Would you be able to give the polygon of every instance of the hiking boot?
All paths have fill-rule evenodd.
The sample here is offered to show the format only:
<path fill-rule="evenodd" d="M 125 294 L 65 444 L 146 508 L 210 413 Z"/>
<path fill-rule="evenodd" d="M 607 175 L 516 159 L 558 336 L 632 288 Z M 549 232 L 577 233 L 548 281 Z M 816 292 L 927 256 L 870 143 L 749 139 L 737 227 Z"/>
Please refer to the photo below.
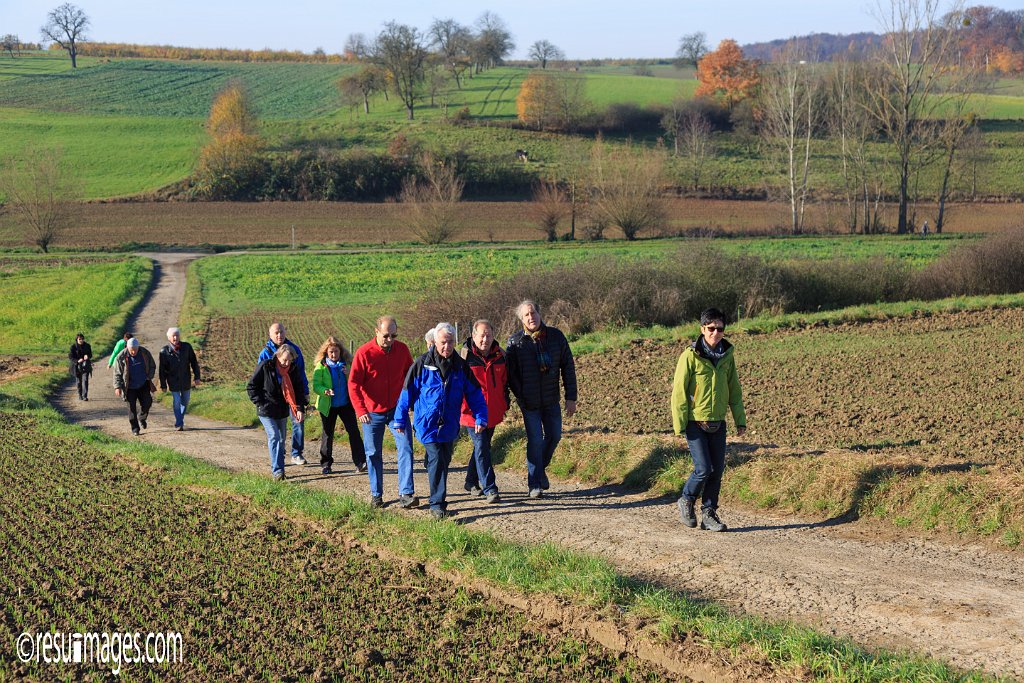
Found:
<path fill-rule="evenodd" d="M 148 427 L 146 419 L 140 419 L 139 421 L 142 428 L 143 429 L 148 429 Z"/>
<path fill-rule="evenodd" d="M 529 497 L 532 499 L 538 499 L 542 497 L 542 488 L 534 488 L 529 490 Z"/>
<path fill-rule="evenodd" d="M 175 427 L 176 432 L 177 431 L 184 431 L 184 427 L 183 425 L 179 425 Z"/>
<path fill-rule="evenodd" d="M 322 467 L 322 474 L 327 475 L 332 474 L 332 467 L 329 465 Z"/>
<path fill-rule="evenodd" d="M 308 463 L 300 453 L 299 455 L 293 455 L 291 459 L 294 465 L 305 465 Z"/>
<path fill-rule="evenodd" d="M 431 508 L 430 513 L 433 519 L 438 521 L 446 519 L 453 517 L 455 513 L 447 510 L 443 510 L 434 508 Z"/>
<path fill-rule="evenodd" d="M 371 508 L 379 509 L 384 507 L 382 496 L 371 496 L 370 503 Z"/>
<path fill-rule="evenodd" d="M 485 496 L 485 502 L 488 504 L 495 504 L 500 502 L 500 497 L 498 492 L 494 492 Z"/>
<path fill-rule="evenodd" d="M 690 501 L 683 498 L 680 498 L 677 503 L 684 525 L 690 528 L 695 528 L 697 525 L 697 520 L 695 512 L 695 501 Z"/>
<path fill-rule="evenodd" d="M 420 502 L 419 498 L 414 495 L 399 495 L 398 499 L 400 507 L 404 509 L 413 509 L 419 506 Z"/>
<path fill-rule="evenodd" d="M 716 510 L 704 510 L 702 518 L 700 528 L 705 530 L 717 532 L 723 532 L 727 530 L 727 526 L 719 519 Z"/>
<path fill-rule="evenodd" d="M 483 491 L 479 485 L 464 485 L 464 489 L 468 492 L 474 495 L 482 495 Z"/>
<path fill-rule="evenodd" d="M 366 463 L 362 463 L 358 465 L 357 464 L 356 468 L 359 473 L 365 473 L 367 470 L 367 465 Z"/>
<path fill-rule="evenodd" d="M 140 430 L 137 428 L 133 428 L 132 430 L 132 434 L 136 436 L 139 436 L 140 434 Z"/>
<path fill-rule="evenodd" d="M 274 481 L 284 481 L 286 478 L 284 471 L 279 471 L 273 473 L 272 477 Z"/>

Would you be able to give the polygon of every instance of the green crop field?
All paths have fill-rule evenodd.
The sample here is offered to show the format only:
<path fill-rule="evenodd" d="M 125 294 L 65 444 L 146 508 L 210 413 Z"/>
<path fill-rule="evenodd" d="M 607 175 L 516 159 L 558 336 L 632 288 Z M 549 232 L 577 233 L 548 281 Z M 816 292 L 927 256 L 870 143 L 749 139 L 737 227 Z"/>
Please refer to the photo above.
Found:
<path fill-rule="evenodd" d="M 142 258 L 44 257 L 5 257 L 0 264 L 0 286 L 4 293 L 0 305 L 0 354 L 64 354 L 78 332 L 83 332 L 94 347 L 96 353 L 109 345 L 106 338 L 94 339 L 94 334 L 113 336 L 116 323 L 121 321 L 146 290 L 152 269 L 150 261 Z"/>
<path fill-rule="evenodd" d="M 71 62 L 62 52 L 58 55 L 50 52 L 42 53 L 33 52 L 12 58 L 5 55 L 0 55 L 0 82 L 10 79 L 29 76 L 50 76 L 71 71 Z M 80 57 L 78 61 L 78 69 L 85 69 L 100 62 L 94 58 Z"/>
<path fill-rule="evenodd" d="M 655 104 L 668 104 L 676 99 L 692 97 L 697 84 L 695 80 L 682 80 L 613 74 L 587 74 L 586 79 L 586 95 L 598 109 L 617 103 L 628 102 L 644 106 Z"/>
<path fill-rule="evenodd" d="M 27 146 L 56 147 L 63 152 L 64 162 L 82 184 L 85 198 L 115 197 L 147 191 L 178 181 L 191 171 L 205 136 L 201 120 L 163 117 L 85 115 L 2 108 L 0 112 L 0 159 L 11 155 L 19 157 Z"/>

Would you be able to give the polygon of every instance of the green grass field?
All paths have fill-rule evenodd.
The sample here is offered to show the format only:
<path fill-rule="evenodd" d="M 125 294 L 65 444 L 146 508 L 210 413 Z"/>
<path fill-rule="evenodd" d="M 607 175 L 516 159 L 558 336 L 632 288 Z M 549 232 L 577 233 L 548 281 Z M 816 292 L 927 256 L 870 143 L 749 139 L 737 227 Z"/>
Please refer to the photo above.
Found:
<path fill-rule="evenodd" d="M 151 261 L 142 258 L 78 257 L 5 257 L 0 272 L 0 285 L 4 292 L 0 308 L 0 354 L 65 355 L 77 332 L 83 332 L 97 354 L 113 345 L 107 342 L 115 335 L 116 329 L 147 289 L 152 270 Z"/>

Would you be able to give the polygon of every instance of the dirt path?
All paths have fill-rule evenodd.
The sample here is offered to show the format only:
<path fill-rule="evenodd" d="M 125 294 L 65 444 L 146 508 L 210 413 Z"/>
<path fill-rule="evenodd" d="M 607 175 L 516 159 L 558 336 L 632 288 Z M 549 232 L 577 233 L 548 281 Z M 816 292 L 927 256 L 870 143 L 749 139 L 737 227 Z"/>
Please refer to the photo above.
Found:
<path fill-rule="evenodd" d="M 674 501 L 629 493 L 617 488 L 555 482 L 548 499 L 526 500 L 524 476 L 499 472 L 503 504 L 490 507 L 462 492 L 462 470 L 454 470 L 449 479 L 450 500 L 460 522 L 492 530 L 508 538 L 527 542 L 550 541 L 608 558 L 624 571 L 720 601 L 738 610 L 807 623 L 826 632 L 850 637 L 863 644 L 925 652 L 960 666 L 1024 678 L 1024 584 L 1021 557 L 973 546 L 952 546 L 926 540 L 892 538 L 863 523 L 829 526 L 730 508 L 722 511 L 733 532 L 718 535 L 687 529 L 679 523 Z M 169 409 L 155 403 L 143 440 L 167 446 L 229 469 L 270 473 L 264 432 L 260 429 L 239 428 L 192 416 L 186 418 L 187 432 L 174 432 Z M 158 263 L 156 286 L 131 327 L 155 356 L 169 326 L 174 325 L 184 290 L 185 266 L 196 254 L 149 254 Z M 131 438 L 125 405 L 114 397 L 104 366 L 95 376 L 89 402 L 79 402 L 71 385 L 54 401 L 72 420 L 123 438 Z M 366 477 L 345 466 L 347 456 L 336 454 L 337 474 L 324 477 L 316 466 L 287 466 L 290 484 L 368 494 Z M 386 458 L 385 499 L 397 495 L 394 460 Z M 417 468 L 417 490 L 424 498 L 428 488 L 422 467 Z M 315 457 L 316 445 L 308 444 L 306 453 Z M 344 448 L 344 438 L 335 441 L 336 448 Z"/>

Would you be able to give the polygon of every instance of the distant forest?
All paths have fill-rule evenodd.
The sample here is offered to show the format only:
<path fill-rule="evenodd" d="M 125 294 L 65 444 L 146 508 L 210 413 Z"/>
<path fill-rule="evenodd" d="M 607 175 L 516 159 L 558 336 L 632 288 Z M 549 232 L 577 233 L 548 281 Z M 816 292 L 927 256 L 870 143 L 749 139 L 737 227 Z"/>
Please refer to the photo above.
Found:
<path fill-rule="evenodd" d="M 1020 73 L 1024 70 L 1024 10 L 1004 10 L 988 6 L 976 6 L 965 9 L 963 17 L 956 19 L 947 16 L 947 21 L 955 22 L 962 35 L 960 43 L 965 58 L 979 57 L 992 70 Z M 808 35 L 742 45 L 744 56 L 768 62 L 790 44 L 799 42 L 812 60 L 827 61 L 839 54 L 860 54 L 880 44 L 884 36 L 871 31 L 851 34 L 816 33 Z"/>

